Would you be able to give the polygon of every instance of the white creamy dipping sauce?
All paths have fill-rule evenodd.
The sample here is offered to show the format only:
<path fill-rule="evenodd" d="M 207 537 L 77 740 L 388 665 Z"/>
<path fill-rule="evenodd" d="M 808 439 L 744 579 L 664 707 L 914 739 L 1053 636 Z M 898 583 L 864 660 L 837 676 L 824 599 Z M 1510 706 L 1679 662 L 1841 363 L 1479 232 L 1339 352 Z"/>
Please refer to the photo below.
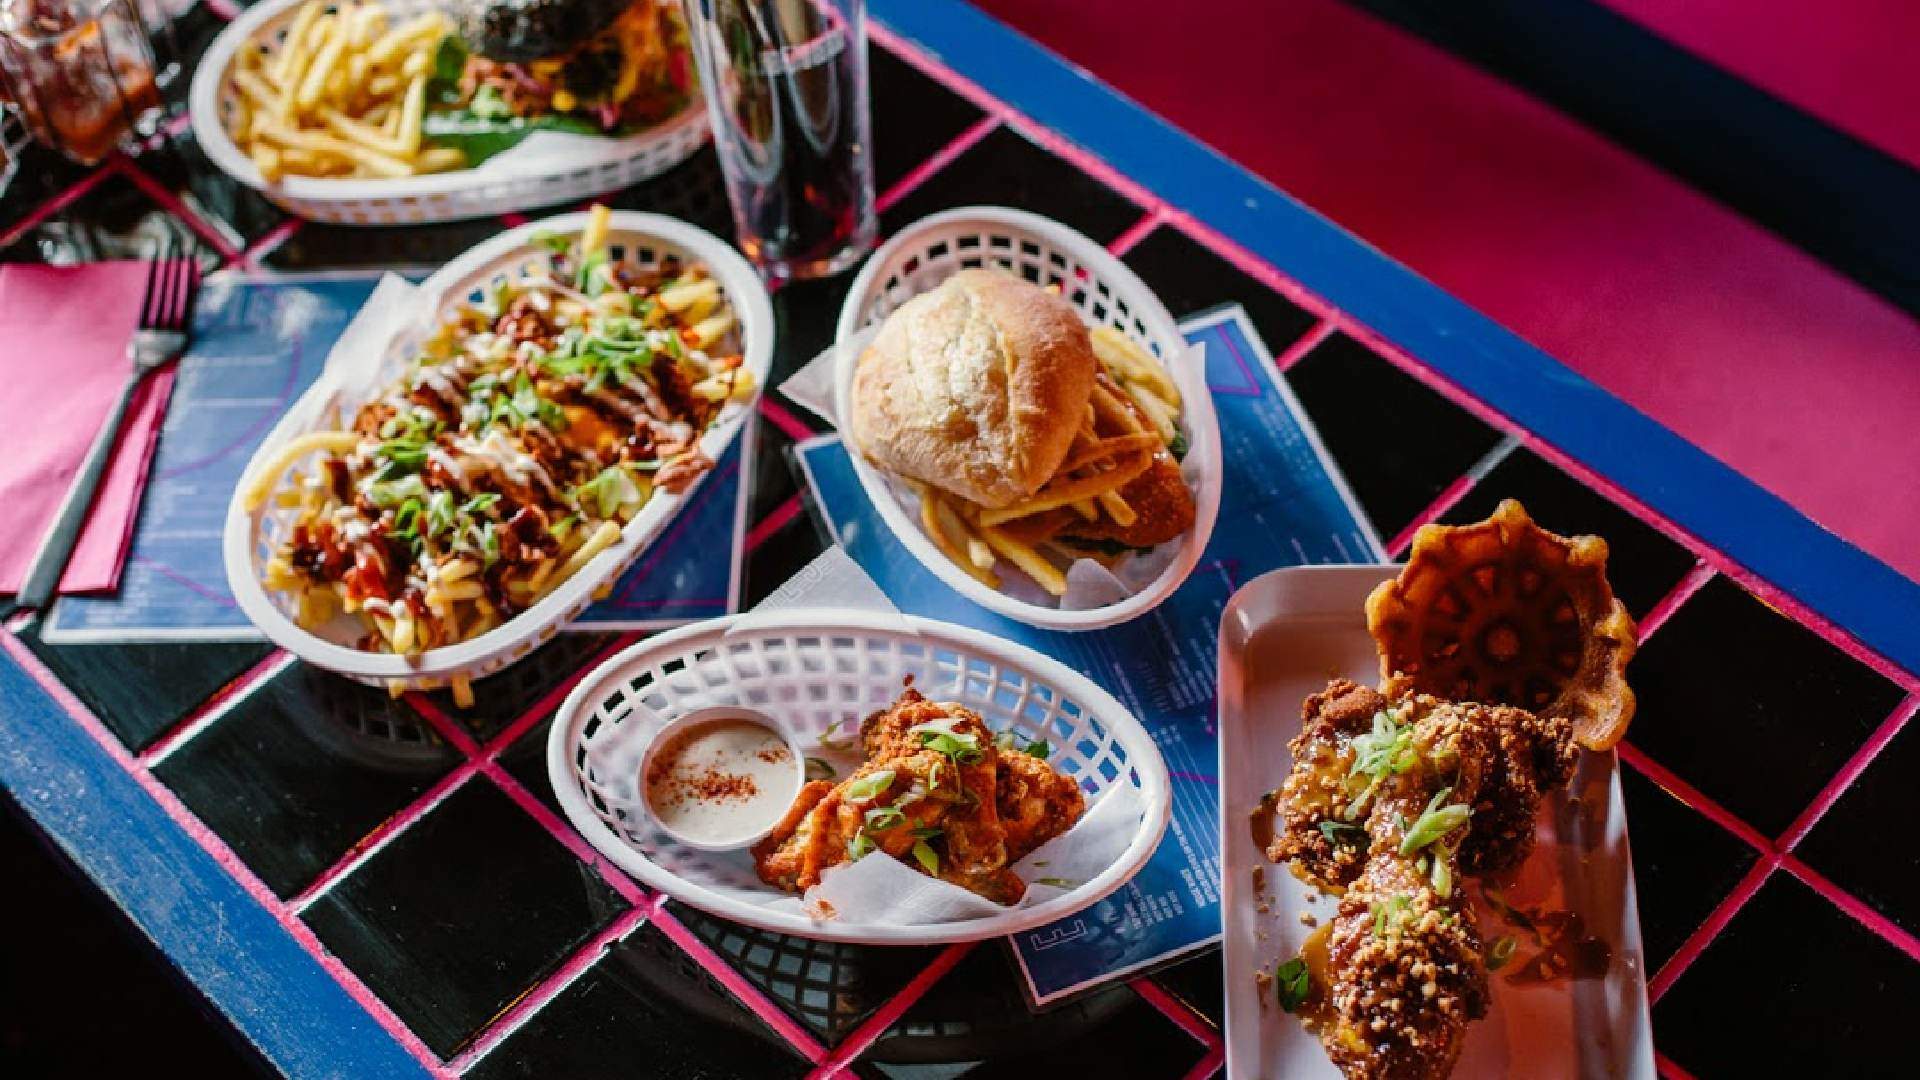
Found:
<path fill-rule="evenodd" d="M 643 777 L 648 805 L 662 825 L 693 843 L 715 845 L 749 841 L 771 827 L 785 812 L 798 792 L 800 777 L 791 748 L 777 732 L 758 722 L 742 718 L 724 718 L 698 723 L 677 732 L 650 757 Z"/>

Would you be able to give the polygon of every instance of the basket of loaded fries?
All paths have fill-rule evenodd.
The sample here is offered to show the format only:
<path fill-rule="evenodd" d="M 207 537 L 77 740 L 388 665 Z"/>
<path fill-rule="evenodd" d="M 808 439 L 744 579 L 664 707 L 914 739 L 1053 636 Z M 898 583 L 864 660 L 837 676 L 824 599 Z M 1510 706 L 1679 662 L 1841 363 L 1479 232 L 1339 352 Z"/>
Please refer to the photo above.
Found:
<path fill-rule="evenodd" d="M 550 731 L 548 764 L 551 782 L 570 822 L 606 857 L 647 885 L 728 920 L 808 938 L 885 944 L 922 944 L 997 937 L 1051 922 L 1098 902 L 1130 878 L 1154 851 L 1169 821 L 1167 769 L 1149 734 L 1123 705 L 1082 675 L 1035 651 L 969 628 L 900 614 L 886 605 L 821 604 L 818 587 L 792 607 L 779 601 L 784 589 L 752 613 L 699 623 L 641 642 L 606 661 L 571 693 Z M 794 580 L 805 585 L 834 574 L 873 584 L 836 548 Z"/>

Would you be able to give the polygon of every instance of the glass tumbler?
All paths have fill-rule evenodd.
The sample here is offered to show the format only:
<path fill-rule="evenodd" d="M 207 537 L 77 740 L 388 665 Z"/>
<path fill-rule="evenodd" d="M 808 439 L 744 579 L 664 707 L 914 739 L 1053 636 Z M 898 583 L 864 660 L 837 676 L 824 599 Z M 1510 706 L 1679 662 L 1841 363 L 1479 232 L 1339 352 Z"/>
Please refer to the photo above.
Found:
<path fill-rule="evenodd" d="M 742 249 L 771 281 L 829 276 L 851 266 L 872 246 L 877 231 L 870 137 L 864 0 L 681 0 Z"/>
<path fill-rule="evenodd" d="M 0 72 L 7 92 L 34 138 L 82 164 L 94 165 L 156 115 L 161 103 L 156 83 L 154 61 L 143 19 L 131 0 L 0 0 Z"/>

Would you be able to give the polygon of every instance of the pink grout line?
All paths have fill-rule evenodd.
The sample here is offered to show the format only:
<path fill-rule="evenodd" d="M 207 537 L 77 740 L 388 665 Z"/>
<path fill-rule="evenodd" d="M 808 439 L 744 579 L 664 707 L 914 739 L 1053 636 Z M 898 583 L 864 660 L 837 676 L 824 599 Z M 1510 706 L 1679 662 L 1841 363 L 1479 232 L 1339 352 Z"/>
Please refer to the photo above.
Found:
<path fill-rule="evenodd" d="M 1186 1075 L 1185 1080 L 1207 1080 L 1221 1071 L 1224 1067 L 1225 1055 L 1224 1046 L 1213 1046 Z"/>
<path fill-rule="evenodd" d="M 241 12 L 240 8 L 230 0 L 205 0 L 207 8 L 221 18 L 230 21 L 238 17 Z"/>
<path fill-rule="evenodd" d="M 812 1075 L 819 1078 L 836 1074 L 867 1050 L 940 980 L 948 974 L 979 942 L 961 942 L 950 945 L 853 1031 L 844 1038 L 825 1062 Z"/>
<path fill-rule="evenodd" d="M 1665 1080 L 1697 1080 L 1693 1075 L 1656 1049 L 1655 1054 L 1655 1063 L 1658 1074 Z"/>
<path fill-rule="evenodd" d="M 869 39 L 882 45 L 912 66 L 987 113 L 996 115 L 1006 110 L 1005 104 L 973 82 L 922 50 L 915 44 L 897 34 L 877 20 L 869 19 L 867 25 Z"/>
<path fill-rule="evenodd" d="M 1164 206 L 1155 206 L 1147 211 L 1141 218 L 1107 245 L 1109 253 L 1117 257 L 1122 257 L 1167 219 Z"/>
<path fill-rule="evenodd" d="M 1299 339 L 1284 349 L 1275 359 L 1275 366 L 1280 373 L 1284 374 L 1334 334 L 1337 330 L 1337 324 L 1331 319 L 1321 319 Z"/>
<path fill-rule="evenodd" d="M 1572 457 L 1531 435 L 1525 437 L 1528 448 L 1692 551 L 1721 574 L 1736 582 L 1745 590 L 1908 692 L 1920 691 L 1920 675 L 1910 673 L 1878 655 L 1843 630 L 1784 591 L 1763 580 L 1691 534 L 1686 532 L 1633 496 Z"/>
<path fill-rule="evenodd" d="M 1770 859 L 1762 859 L 1754 865 L 1728 895 L 1709 914 L 1704 923 L 1688 937 L 1648 981 L 1647 992 L 1649 1006 L 1657 1002 L 1672 985 L 1698 958 L 1712 941 L 1716 939 L 1734 917 L 1757 892 L 1774 870 L 1776 864 Z"/>
<path fill-rule="evenodd" d="M 10 246 L 24 236 L 32 229 L 84 197 L 106 179 L 114 174 L 114 169 L 104 165 L 95 169 L 55 196 L 29 212 L 19 221 L 0 235 L 0 247 Z"/>
<path fill-rule="evenodd" d="M 204 702 L 174 726 L 159 736 L 137 759 L 149 769 L 169 755 L 179 746 L 191 738 L 294 662 L 294 658 L 282 650 L 276 649 L 255 665 L 226 683 Z"/>
<path fill-rule="evenodd" d="M 618 916 L 543 980 L 490 1022 L 471 1042 L 448 1063 L 448 1069 L 461 1074 L 520 1028 L 530 1018 L 573 983 L 604 955 L 609 948 L 639 927 L 655 910 L 655 901 L 650 898 Z"/>
<path fill-rule="evenodd" d="M 412 691 L 404 695 L 404 702 L 425 720 L 451 745 L 465 756 L 472 758 L 482 756 L 479 745 L 460 723 L 442 710 L 423 692 Z"/>
<path fill-rule="evenodd" d="M 58 679 L 51 674 L 16 636 L 0 633 L 0 650 L 5 650 L 148 795 L 192 839 L 235 879 L 245 892 L 283 927 L 373 1020 L 415 1058 L 432 1077 L 451 1080 L 456 1077 L 360 978 L 329 952 L 289 906 L 283 904 L 222 839 L 192 813 L 173 792 L 149 773 Z"/>
<path fill-rule="evenodd" d="M 536 701 L 523 715 L 494 736 L 484 748 L 484 755 L 489 762 L 494 759 L 523 733 L 549 713 L 555 712 L 575 687 L 610 657 L 645 637 L 644 631 L 628 631 L 620 634 L 603 649 L 582 662 L 579 669 Z"/>
<path fill-rule="evenodd" d="M 1920 961 L 1920 939 L 1895 923 L 1885 915 L 1837 885 L 1793 855 L 1783 855 L 1778 862 L 1782 868 L 1844 911 L 1867 928 L 1905 953 L 1913 960 Z"/>
<path fill-rule="evenodd" d="M 1437 521 L 1449 511 L 1489 473 L 1510 455 L 1518 445 L 1517 438 L 1504 438 L 1478 460 L 1460 477 L 1446 487 L 1429 506 L 1424 509 L 1386 544 L 1388 552 L 1396 557 L 1408 549 L 1420 529 Z"/>
<path fill-rule="evenodd" d="M 911 170 L 878 197 L 875 210 L 882 214 L 926 180 L 976 144 L 1000 124 L 1000 118 L 990 113 L 964 130 L 950 142 Z"/>
<path fill-rule="evenodd" d="M 751 555 L 763 543 L 777 533 L 796 517 L 803 510 L 803 499 L 797 493 L 764 517 L 754 526 L 745 539 L 745 553 Z"/>
<path fill-rule="evenodd" d="M 756 408 L 760 415 L 772 423 L 790 438 L 797 442 L 804 441 L 817 434 L 808 424 L 784 405 L 763 393 Z"/>
<path fill-rule="evenodd" d="M 260 269 L 262 259 L 276 250 L 300 230 L 306 223 L 304 219 L 290 216 L 257 239 L 243 251 L 238 261 L 240 265 L 253 269 Z"/>
<path fill-rule="evenodd" d="M 241 259 L 242 253 L 227 237 L 179 199 L 175 193 L 169 190 L 128 159 L 123 157 L 114 159 L 108 164 L 129 180 L 151 199 L 210 244 L 226 263 Z"/>
<path fill-rule="evenodd" d="M 1477 480 L 1470 472 L 1462 475 L 1446 487 L 1427 508 L 1422 511 L 1385 545 L 1389 555 L 1397 557 L 1409 548 L 1415 534 L 1422 528 L 1435 522 L 1462 499 L 1474 486 Z"/>
<path fill-rule="evenodd" d="M 1679 800 L 1730 832 L 1765 856 L 1773 853 L 1774 848 L 1770 839 L 1682 779 L 1664 766 L 1648 757 L 1634 744 L 1622 741 L 1616 747 L 1621 759 Z"/>
<path fill-rule="evenodd" d="M 1637 635 L 1639 642 L 1643 643 L 1662 626 L 1673 613 L 1715 576 L 1715 571 L 1705 560 L 1699 560 L 1672 589 L 1652 606 L 1638 624 Z"/>
<path fill-rule="evenodd" d="M 496 763 L 490 761 L 479 764 L 480 771 L 525 812 L 534 819 L 577 858 L 591 866 L 613 890 L 629 903 L 639 904 L 651 899 L 646 890 L 603 856 L 575 829 L 558 817 L 523 785 Z"/>
<path fill-rule="evenodd" d="M 467 761 L 457 766 L 408 805 L 379 824 L 286 904 L 293 910 L 301 913 L 325 894 L 345 876 L 363 865 L 407 828 L 430 812 L 479 771 L 477 762 Z"/>
<path fill-rule="evenodd" d="M 827 1051 L 811 1034 L 666 910 L 664 894 L 658 901 L 653 921 L 654 926 L 692 957 L 714 978 L 720 982 L 757 1016 L 785 1038 L 809 1061 L 818 1064 L 827 1057 Z"/>
<path fill-rule="evenodd" d="M 1778 847 L 1783 851 L 1793 851 L 1831 807 L 1871 764 L 1879 754 L 1920 710 L 1920 693 L 1914 693 L 1903 700 L 1881 724 L 1780 837 Z"/>
<path fill-rule="evenodd" d="M 1210 250 L 1236 268 L 1318 318 L 1330 321 L 1341 315 L 1331 304 L 1229 238 L 1182 211 L 1170 208 L 1167 221 L 1195 242 Z"/>
<path fill-rule="evenodd" d="M 1136 993 L 1189 1035 L 1211 1049 L 1223 1046 L 1220 1032 L 1209 1022 L 1199 1016 L 1150 978 L 1141 977 L 1130 980 L 1128 984 Z"/>

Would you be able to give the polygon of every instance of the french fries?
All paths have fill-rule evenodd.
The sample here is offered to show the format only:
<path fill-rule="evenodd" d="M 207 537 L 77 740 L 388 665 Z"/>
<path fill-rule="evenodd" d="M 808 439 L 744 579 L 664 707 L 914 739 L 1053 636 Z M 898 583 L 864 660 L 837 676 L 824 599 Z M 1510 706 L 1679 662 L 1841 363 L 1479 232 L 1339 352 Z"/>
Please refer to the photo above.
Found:
<path fill-rule="evenodd" d="M 269 57 L 255 47 L 239 50 L 227 77 L 237 93 L 227 124 L 236 143 L 270 184 L 287 175 L 336 178 L 395 178 L 465 168 L 465 156 L 457 149 L 423 144 L 428 79 L 437 49 L 454 27 L 448 15 L 432 11 L 390 28 L 385 10 L 370 0 L 349 0 L 335 5 L 309 0 L 295 15 L 279 48 Z"/>

